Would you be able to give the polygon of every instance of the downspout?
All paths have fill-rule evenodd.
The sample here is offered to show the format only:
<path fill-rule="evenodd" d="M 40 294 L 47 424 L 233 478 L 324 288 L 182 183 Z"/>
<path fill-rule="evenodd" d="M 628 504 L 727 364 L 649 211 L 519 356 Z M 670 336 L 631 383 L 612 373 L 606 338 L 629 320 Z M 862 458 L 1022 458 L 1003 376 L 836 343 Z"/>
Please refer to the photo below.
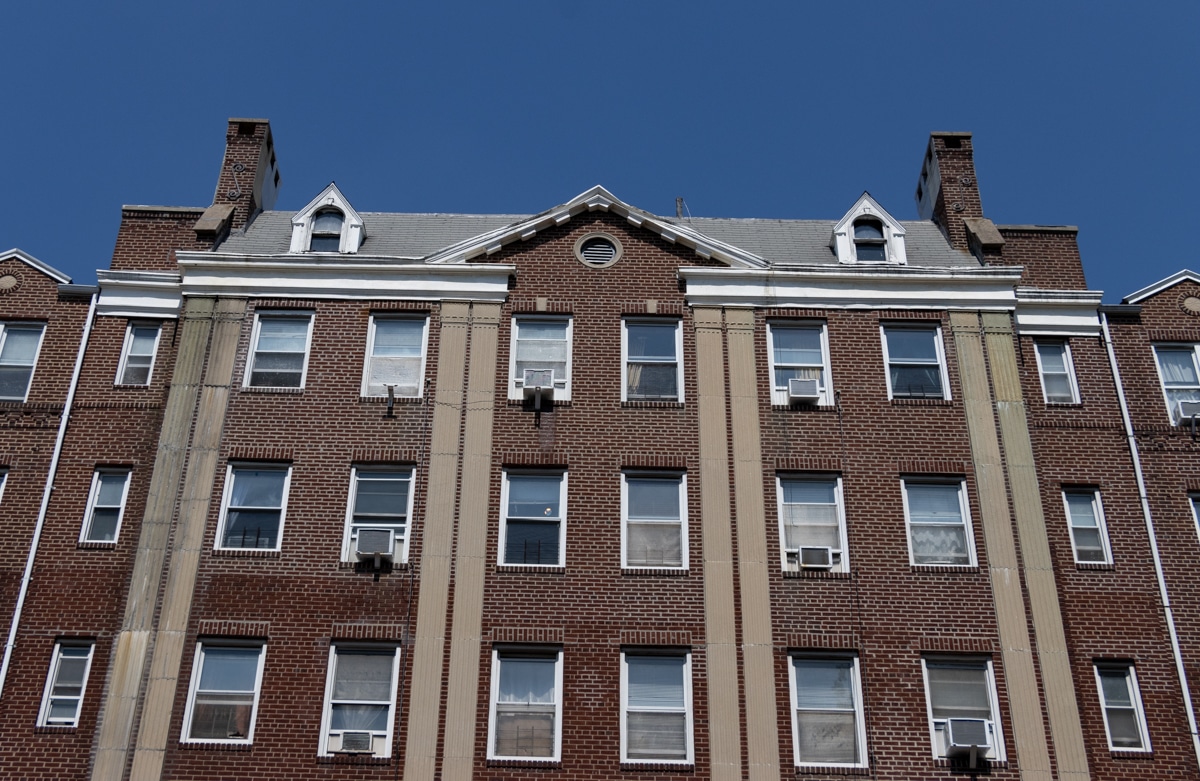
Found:
<path fill-rule="evenodd" d="M 1135 474 L 1138 490 L 1154 563 L 1159 592 L 1169 633 L 1173 656 L 1180 682 L 1189 729 L 1198 763 L 1200 763 L 1200 739 L 1176 627 L 1151 513 L 1145 481 L 1133 428 L 1112 342 L 1106 312 L 1100 311 L 1100 319 L 1103 336 L 1115 384 Z"/>
<path fill-rule="evenodd" d="M 32 578 L 32 573 L 41 535 L 44 527 L 57 469 L 86 350 L 95 315 L 98 294 L 93 292 L 61 420 L 56 439 L 41 503 L 7 639 L 0 664 L 0 697 L 2 697 L 24 604 Z"/>

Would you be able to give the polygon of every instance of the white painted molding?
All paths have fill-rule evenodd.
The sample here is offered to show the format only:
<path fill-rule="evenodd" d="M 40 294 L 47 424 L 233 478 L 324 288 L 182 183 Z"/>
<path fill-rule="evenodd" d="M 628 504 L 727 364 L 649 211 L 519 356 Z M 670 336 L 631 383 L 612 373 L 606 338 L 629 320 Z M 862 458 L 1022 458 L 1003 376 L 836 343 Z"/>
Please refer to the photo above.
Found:
<path fill-rule="evenodd" d="M 61 284 L 71 284 L 71 277 L 61 271 L 17 248 L 13 248 L 0 254 L 0 262 L 15 259 L 26 264 Z"/>
<path fill-rule="evenodd" d="M 317 197 L 292 217 L 292 231 L 289 252 L 294 253 L 308 252 L 313 218 L 318 211 L 327 208 L 333 208 L 341 212 L 344 218 L 338 253 L 346 254 L 356 254 L 365 235 L 364 222 L 335 184 L 331 182 Z"/>
<path fill-rule="evenodd" d="M 1034 336 L 1040 335 L 1065 337 L 1072 336 L 1098 336 L 1101 330 L 1098 309 L 1101 304 L 1102 291 L 1061 291 L 1019 288 L 1016 292 L 1017 304 L 1015 312 L 1016 329 L 1019 334 Z"/>
<path fill-rule="evenodd" d="M 97 275 L 100 291 L 97 307 L 97 315 L 155 319 L 173 319 L 178 317 L 182 302 L 180 279 L 178 274 L 165 272 L 121 271 L 98 270 Z"/>
<path fill-rule="evenodd" d="M 871 217 L 880 221 L 884 228 L 888 260 L 884 262 L 873 262 L 863 261 L 863 265 L 906 265 L 905 230 L 898 220 L 894 219 L 869 193 L 864 192 L 851 208 L 834 227 L 831 244 L 841 263 L 857 263 L 854 242 L 851 234 L 855 220 L 864 217 Z"/>
<path fill-rule="evenodd" d="M 1125 297 L 1122 303 L 1129 304 L 1136 304 L 1183 281 L 1189 281 L 1200 284 L 1200 275 L 1187 269 L 1183 269 L 1162 280 L 1139 290 Z"/>

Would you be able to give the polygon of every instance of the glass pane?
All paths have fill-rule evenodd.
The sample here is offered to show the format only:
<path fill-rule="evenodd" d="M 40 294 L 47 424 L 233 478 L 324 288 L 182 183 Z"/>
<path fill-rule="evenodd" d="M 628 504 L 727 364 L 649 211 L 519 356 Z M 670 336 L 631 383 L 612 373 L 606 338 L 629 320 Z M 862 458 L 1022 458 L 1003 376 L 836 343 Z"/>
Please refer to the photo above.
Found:
<path fill-rule="evenodd" d="M 553 340 L 566 341 L 567 323 L 563 321 L 518 320 L 518 340 Z"/>
<path fill-rule="evenodd" d="M 936 366 L 902 366 L 893 364 L 890 368 L 890 373 L 893 396 L 899 398 L 942 398 L 943 394 L 940 368 Z"/>
<path fill-rule="evenodd" d="M 0 398 L 16 399 L 20 400 L 24 398 L 28 389 L 32 373 L 32 367 L 10 367 L 0 366 Z"/>
<path fill-rule="evenodd" d="M 882 243 L 875 243 L 857 242 L 855 246 L 856 258 L 861 261 L 887 261 L 886 245 Z"/>
<path fill-rule="evenodd" d="M 887 340 L 888 354 L 890 362 L 937 362 L 936 339 L 936 331 L 927 329 L 889 328 L 885 330 Z"/>
<path fill-rule="evenodd" d="M 833 505 L 836 500 L 836 482 L 832 480 L 790 480 L 781 482 L 782 491 L 785 503 L 815 503 Z"/>
<path fill-rule="evenodd" d="M 1167 386 L 1176 385 L 1200 385 L 1196 372 L 1194 358 L 1194 351 L 1190 349 L 1168 349 L 1158 348 L 1157 354 L 1164 381 Z"/>
<path fill-rule="evenodd" d="M 496 716 L 497 722 L 495 728 L 495 755 L 505 757 L 554 757 L 554 713 L 504 709 L 498 707 Z"/>
<path fill-rule="evenodd" d="M 686 714 L 682 713 L 661 713 L 629 712 L 627 723 L 627 751 L 629 759 L 659 759 L 680 760 L 687 758 Z"/>
<path fill-rule="evenodd" d="M 506 523 L 505 536 L 505 564 L 526 564 L 559 565 L 559 535 L 560 525 L 556 522 L 524 521 L 510 520 Z"/>
<path fill-rule="evenodd" d="M 912 527 L 914 563 L 921 564 L 969 565 L 970 561 L 969 553 L 967 549 L 965 532 L 962 527 L 946 526 L 914 526 Z"/>
<path fill-rule="evenodd" d="M 1043 380 L 1046 393 L 1047 401 L 1063 403 L 1070 403 L 1074 401 L 1074 396 L 1069 376 L 1065 374 L 1043 374 Z"/>
<path fill-rule="evenodd" d="M 233 471 L 234 483 L 230 500 L 230 507 L 267 507 L 280 508 L 282 501 L 286 472 L 282 470 L 261 470 L 240 468 Z"/>
<path fill-rule="evenodd" d="M 627 701 L 630 709 L 643 707 L 658 708 L 681 708 L 685 707 L 684 696 L 684 672 L 686 660 L 684 657 L 665 656 L 660 657 L 650 656 L 646 657 L 627 657 Z"/>
<path fill-rule="evenodd" d="M 35 359 L 42 332 L 42 327 L 26 327 L 10 326 L 3 330 L 4 339 L 3 349 L 0 353 L 0 364 L 11 365 L 32 365 Z"/>
<path fill-rule="evenodd" d="M 277 548 L 280 519 L 280 510 L 237 510 L 231 509 L 227 512 L 224 536 L 221 547 L 232 548 Z"/>
<path fill-rule="evenodd" d="M 56 723 L 65 722 L 74 722 L 77 716 L 80 700 L 76 697 L 70 697 L 66 698 L 52 698 L 50 704 L 49 712 L 47 717 L 47 721 Z"/>
<path fill-rule="evenodd" d="M 555 702 L 555 683 L 556 659 L 548 659 L 500 658 L 499 703 L 551 704 Z"/>
<path fill-rule="evenodd" d="M 424 330 L 424 320 L 393 319 L 375 319 L 375 342 L 373 348 L 373 356 L 405 356 L 409 357 L 421 355 Z"/>
<path fill-rule="evenodd" d="M 797 550 L 801 547 L 828 547 L 835 551 L 841 549 L 840 531 L 836 525 L 821 526 L 813 525 L 789 525 L 785 527 L 786 545 L 789 550 Z"/>
<path fill-rule="evenodd" d="M 628 517 L 642 519 L 680 519 L 680 481 L 676 479 L 647 479 L 627 478 Z"/>
<path fill-rule="evenodd" d="M 202 667 L 199 688 L 203 691 L 230 691 L 253 692 L 255 688 L 260 648 L 215 648 L 205 647 L 202 652 L 201 663 Z"/>
<path fill-rule="evenodd" d="M 391 680 L 394 657 L 393 652 L 382 653 L 339 651 L 336 656 L 336 671 L 332 699 L 337 700 L 364 700 L 387 701 L 391 698 Z"/>
<path fill-rule="evenodd" d="M 1097 527 L 1098 525 L 1094 509 L 1094 495 L 1090 493 L 1083 494 L 1068 494 L 1067 499 L 1072 525 L 1078 527 Z"/>
<path fill-rule="evenodd" d="M 80 694 L 87 666 L 87 649 L 79 649 L 85 655 L 79 656 L 61 654 L 53 689 L 53 693 L 60 696 Z M 61 649 L 64 651 L 76 649 Z"/>
<path fill-rule="evenodd" d="M 399 520 L 407 517 L 408 501 L 409 477 L 407 473 L 395 472 L 366 472 L 357 474 L 354 511 L 354 521 L 383 520 Z"/>
<path fill-rule="evenodd" d="M 632 399 L 641 398 L 677 398 L 677 372 L 675 364 L 635 364 L 631 363 L 628 367 L 628 375 L 627 396 Z"/>
<path fill-rule="evenodd" d="M 127 475 L 123 473 L 101 473 L 99 477 L 99 485 L 97 505 L 120 505 Z"/>
<path fill-rule="evenodd" d="M 871 220 L 861 220 L 854 223 L 854 239 L 867 239 L 882 240 L 884 237 L 881 224 Z"/>
<path fill-rule="evenodd" d="M 817 328 L 780 328 L 772 328 L 775 363 L 780 364 L 804 364 L 821 366 L 823 362 L 821 347 L 821 330 Z"/>
<path fill-rule="evenodd" d="M 804 709 L 853 709 L 852 676 L 852 661 L 808 660 L 794 660 L 794 669 L 796 681 L 798 707 Z"/>
<path fill-rule="evenodd" d="M 208 739 L 223 740 L 244 738 L 248 737 L 253 700 L 251 696 L 240 694 L 215 694 L 198 692 L 194 700 L 191 728 L 188 736 L 193 739 Z"/>
<path fill-rule="evenodd" d="M 557 518 L 560 514 L 559 502 L 562 477 L 555 476 L 509 475 L 508 480 L 508 502 L 507 515 L 510 519 L 514 517 L 529 518 Z"/>
<path fill-rule="evenodd" d="M 913 522 L 938 523 L 951 523 L 960 524 L 962 519 L 958 485 L 950 484 L 930 484 L 906 483 L 906 490 L 910 517 Z"/>
<path fill-rule="evenodd" d="M 678 524 L 664 523 L 636 523 L 630 522 L 627 531 L 627 562 L 628 566 L 675 567 L 682 567 L 682 553 L 681 530 Z"/>
<path fill-rule="evenodd" d="M 657 358 L 665 360 L 674 360 L 675 356 L 677 324 L 671 323 L 663 324 L 626 324 L 628 352 L 627 353 L 630 360 L 645 358 Z"/>
<path fill-rule="evenodd" d="M 817 379 L 819 388 L 824 388 L 823 372 L 823 368 L 776 368 L 775 373 L 775 387 L 787 389 L 789 379 Z"/>
<path fill-rule="evenodd" d="M 159 330 L 157 327 L 136 327 L 132 329 L 132 338 L 129 353 L 130 356 L 148 356 L 152 355 Z"/>
<path fill-rule="evenodd" d="M 957 718 L 968 718 L 991 719 L 990 703 L 987 687 L 986 669 L 980 668 L 973 668 L 928 664 L 927 669 L 929 684 L 930 705 L 934 719 Z"/>
<path fill-rule="evenodd" d="M 85 540 L 95 542 L 110 542 L 116 539 L 116 530 L 119 517 L 119 508 L 98 508 L 94 509 L 91 521 Z"/>
<path fill-rule="evenodd" d="M 1072 532 L 1075 544 L 1076 560 L 1082 562 L 1104 562 L 1106 558 L 1098 529 L 1078 528 L 1073 528 Z"/>
<path fill-rule="evenodd" d="M 1061 374 L 1066 372 L 1065 351 L 1065 346 L 1061 344 L 1050 344 L 1038 343 L 1037 348 L 1043 371 L 1046 373 L 1054 373 Z"/>
<path fill-rule="evenodd" d="M 313 235 L 310 240 L 310 251 L 315 252 L 337 252 L 340 247 L 340 236 L 336 235 L 323 236 Z"/>
<path fill-rule="evenodd" d="M 371 731 L 376 732 L 386 732 L 388 725 L 388 714 L 391 706 L 379 704 L 372 705 L 364 704 L 332 704 L 331 730 Z"/>
<path fill-rule="evenodd" d="M 124 373 L 121 380 L 121 384 L 136 385 L 144 385 L 148 383 L 150 369 L 149 365 L 139 365 L 135 362 L 139 359 L 131 358 L 127 361 Z"/>
<path fill-rule="evenodd" d="M 797 713 L 797 724 L 800 761 L 808 763 L 833 763 L 852 764 L 858 762 L 856 716 L 854 711 L 832 713 L 815 711 Z"/>
<path fill-rule="evenodd" d="M 1120 709 L 1108 708 L 1105 712 L 1107 717 L 1112 746 L 1118 748 L 1142 748 L 1143 746 L 1136 714 L 1133 709 Z"/>
<path fill-rule="evenodd" d="M 265 317 L 260 320 L 259 340 L 257 350 L 264 351 L 305 352 L 306 346 L 309 318 L 287 318 Z"/>
<path fill-rule="evenodd" d="M 1101 670 L 1099 675 L 1105 704 L 1109 706 L 1132 706 L 1132 702 L 1126 672 L 1119 670 Z"/>
<path fill-rule="evenodd" d="M 343 222 L 343 218 L 340 212 L 329 210 L 317 212 L 314 218 L 312 229 L 313 233 L 340 233 Z"/>

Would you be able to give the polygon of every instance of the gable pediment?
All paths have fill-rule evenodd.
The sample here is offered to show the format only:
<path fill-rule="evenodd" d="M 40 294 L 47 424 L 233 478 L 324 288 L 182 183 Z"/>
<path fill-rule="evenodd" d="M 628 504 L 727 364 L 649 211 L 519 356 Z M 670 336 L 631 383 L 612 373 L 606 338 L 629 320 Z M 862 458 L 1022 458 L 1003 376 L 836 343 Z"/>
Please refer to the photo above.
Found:
<path fill-rule="evenodd" d="M 1183 269 L 1168 277 L 1133 293 L 1123 299 L 1122 304 L 1137 304 L 1183 282 L 1189 282 L 1200 284 L 1200 274 L 1187 269 Z"/>
<path fill-rule="evenodd" d="M 15 259 L 27 265 L 60 284 L 71 284 L 71 277 L 59 270 L 41 261 L 17 248 L 13 248 L 0 254 L 0 262 Z"/>
<path fill-rule="evenodd" d="M 307 205 L 291 218 L 292 230 L 289 252 L 298 253 L 310 251 L 315 220 L 319 212 L 336 212 L 341 215 L 342 221 L 340 240 L 337 251 L 341 253 L 356 253 L 366 235 L 363 220 L 339 189 L 332 181 L 328 186 Z"/>

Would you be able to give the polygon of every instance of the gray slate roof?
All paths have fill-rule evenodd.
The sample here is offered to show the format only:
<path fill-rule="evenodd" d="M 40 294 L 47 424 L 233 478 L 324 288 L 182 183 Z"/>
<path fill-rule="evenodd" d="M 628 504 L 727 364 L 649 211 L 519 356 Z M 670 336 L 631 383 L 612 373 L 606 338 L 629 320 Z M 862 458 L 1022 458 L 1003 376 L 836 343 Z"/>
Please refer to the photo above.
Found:
<path fill-rule="evenodd" d="M 759 256 L 774 264 L 837 265 L 837 259 L 829 245 L 835 220 L 798 220 L 695 218 L 688 219 L 658 218 L 669 223 L 685 225 L 708 236 Z M 359 254 L 372 256 L 422 258 L 453 244 L 528 219 L 531 215 L 416 214 L 360 212 L 367 237 L 360 247 Z M 969 253 L 953 249 L 933 222 L 901 222 L 906 231 L 906 249 L 909 266 L 944 268 L 955 267 L 979 268 L 981 264 Z M 287 254 L 290 244 L 292 212 L 268 211 L 260 214 L 243 232 L 231 236 L 218 248 L 220 252 L 249 255 Z"/>

